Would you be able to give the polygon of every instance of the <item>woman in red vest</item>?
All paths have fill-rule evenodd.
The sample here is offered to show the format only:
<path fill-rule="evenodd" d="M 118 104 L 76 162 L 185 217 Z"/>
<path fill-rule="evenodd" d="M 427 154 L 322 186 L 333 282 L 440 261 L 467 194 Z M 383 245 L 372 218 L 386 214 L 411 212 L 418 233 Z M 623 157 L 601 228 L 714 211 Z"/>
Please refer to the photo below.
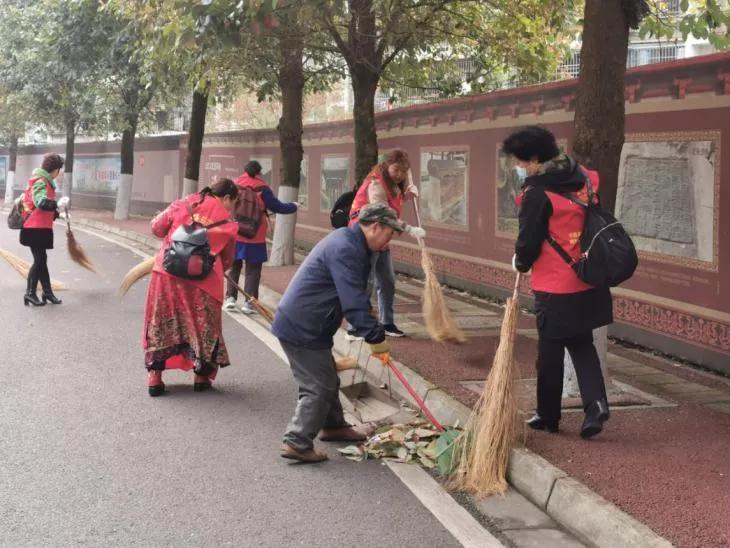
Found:
<path fill-rule="evenodd" d="M 594 190 L 598 191 L 598 174 L 584 168 L 567 155 L 561 153 L 551 132 L 541 127 L 531 126 L 510 135 L 503 143 L 504 152 L 511 155 L 517 174 L 523 181 L 522 189 L 516 200 L 519 208 L 519 230 L 512 267 L 523 273 L 533 270 L 530 281 L 534 295 L 538 335 L 537 382 L 537 414 L 526 423 L 533 429 L 557 433 L 560 418 L 565 349 L 569 352 L 574 364 L 585 412 L 581 436 L 587 438 L 598 434 L 609 415 L 605 386 L 598 355 L 593 342 L 592 330 L 613 322 L 610 289 L 590 286 L 581 280 L 552 245 L 558 244 L 575 260 L 581 255 L 579 241 L 585 218 L 584 208 L 570 200 L 567 195 L 586 201 L 586 184 L 589 180 Z"/>
<path fill-rule="evenodd" d="M 350 212 L 350 226 L 356 223 L 360 209 L 368 204 L 384 203 L 396 211 L 399 219 L 402 215 L 403 200 L 418 198 L 418 189 L 407 177 L 410 165 L 407 153 L 400 149 L 394 149 L 386 154 L 384 161 L 373 168 L 359 187 L 354 198 Z M 384 325 L 387 337 L 403 337 L 404 333 L 394 324 L 394 314 L 395 276 L 390 249 L 374 254 L 373 261 L 374 277 L 378 295 L 378 305 L 380 317 L 380 323 Z M 425 231 L 418 227 L 409 226 L 404 223 L 405 231 L 415 238 L 425 238 Z M 360 336 L 351 329 L 348 329 L 348 338 L 352 340 Z"/>
<path fill-rule="evenodd" d="M 62 301 L 53 294 L 47 263 L 47 250 L 52 249 L 54 244 L 53 223 L 58 216 L 58 204 L 56 200 L 56 180 L 64 164 L 64 160 L 59 154 L 51 153 L 44 156 L 41 167 L 34 170 L 22 197 L 24 213 L 24 222 L 20 234 L 20 244 L 31 248 L 34 261 L 28 273 L 26 292 L 24 298 L 24 305 L 42 306 L 48 303 L 60 305 Z M 37 295 L 38 281 L 42 288 L 41 300 Z M 68 206 L 68 198 L 62 198 L 61 206 Z"/>
<path fill-rule="evenodd" d="M 260 282 L 263 264 L 268 260 L 266 238 L 268 227 L 268 221 L 267 210 L 277 214 L 292 214 L 296 212 L 298 207 L 296 203 L 284 203 L 278 200 L 269 186 L 260 176 L 262 168 L 259 162 L 254 160 L 247 163 L 244 169 L 244 173 L 236 180 L 236 184 L 241 190 L 249 188 L 253 190 L 258 194 L 259 206 L 262 216 L 256 234 L 251 239 L 238 235 L 237 239 L 235 260 L 229 274 L 238 283 L 244 260 L 246 264 L 244 290 L 247 294 L 258 299 Z M 228 280 L 224 308 L 229 309 L 235 308 L 238 289 Z M 252 315 L 256 310 L 249 302 L 245 302 L 241 308 L 242 312 Z"/>
<path fill-rule="evenodd" d="M 220 179 L 213 185 L 173 203 L 151 221 L 152 233 L 163 240 L 151 274 L 145 309 L 143 333 L 143 346 L 148 377 L 147 385 L 150 396 L 159 396 L 166 390 L 161 375 L 165 369 L 194 370 L 194 391 L 202 391 L 210 388 L 219 368 L 229 365 L 229 358 L 222 335 L 223 272 L 231 266 L 234 256 L 237 225 L 231 218 L 238 196 L 238 189 L 231 179 Z M 170 244 L 173 233 L 183 224 L 190 224 L 193 220 L 206 226 L 221 223 L 207 231 L 211 253 L 216 257 L 212 271 L 202 280 L 185 279 L 168 273 L 163 266 L 164 255 Z M 192 219 L 188 208 L 192 207 Z"/>

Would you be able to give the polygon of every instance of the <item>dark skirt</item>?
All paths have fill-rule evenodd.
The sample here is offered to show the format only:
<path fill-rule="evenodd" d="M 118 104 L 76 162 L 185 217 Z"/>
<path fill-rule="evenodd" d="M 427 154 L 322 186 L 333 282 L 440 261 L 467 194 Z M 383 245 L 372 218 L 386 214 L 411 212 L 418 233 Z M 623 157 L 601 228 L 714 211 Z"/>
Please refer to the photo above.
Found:
<path fill-rule="evenodd" d="M 540 336 L 549 339 L 561 339 L 575 336 L 609 324 L 613 322 L 612 300 L 609 288 L 595 288 L 578 293 L 562 294 L 535 292 L 535 308 L 537 323 L 537 328 Z"/>
<path fill-rule="evenodd" d="M 21 245 L 34 248 L 53 249 L 54 245 L 54 234 L 52 228 L 23 228 L 20 232 L 20 241 Z"/>

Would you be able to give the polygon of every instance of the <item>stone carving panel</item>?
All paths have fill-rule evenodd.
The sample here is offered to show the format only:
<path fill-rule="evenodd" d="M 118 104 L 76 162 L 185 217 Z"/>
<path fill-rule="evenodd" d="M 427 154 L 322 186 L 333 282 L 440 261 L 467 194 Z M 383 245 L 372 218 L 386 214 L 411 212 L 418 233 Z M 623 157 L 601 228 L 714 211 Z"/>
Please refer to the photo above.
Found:
<path fill-rule="evenodd" d="M 639 250 L 656 254 L 687 258 L 691 260 L 712 263 L 715 258 L 715 232 L 716 168 L 717 146 L 714 140 L 653 140 L 628 142 L 624 145 L 621 159 L 616 207 L 617 216 L 632 236 Z"/>

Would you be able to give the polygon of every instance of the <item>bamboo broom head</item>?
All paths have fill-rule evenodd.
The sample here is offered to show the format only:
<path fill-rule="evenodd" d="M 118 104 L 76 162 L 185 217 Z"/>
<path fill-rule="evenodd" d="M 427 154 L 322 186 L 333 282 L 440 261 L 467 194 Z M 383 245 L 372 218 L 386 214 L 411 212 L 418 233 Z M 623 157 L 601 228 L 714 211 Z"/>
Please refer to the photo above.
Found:
<path fill-rule="evenodd" d="M 335 358 L 335 362 L 336 370 L 339 371 L 353 369 L 356 367 L 357 363 L 356 359 L 352 356 L 342 356 Z"/>
<path fill-rule="evenodd" d="M 84 268 L 92 272 L 97 273 L 96 269 L 92 262 L 88 258 L 82 247 L 80 246 L 69 226 L 66 231 L 68 252 L 72 260 Z"/>
<path fill-rule="evenodd" d="M 6 250 L 0 249 L 0 254 L 23 278 L 27 278 L 30 268 L 30 263 L 15 255 Z M 52 289 L 55 291 L 62 291 L 68 288 L 62 283 L 55 280 L 51 280 Z"/>
<path fill-rule="evenodd" d="M 129 271 L 125 276 L 122 281 L 119 288 L 118 293 L 120 297 L 125 295 L 134 283 L 150 273 L 154 267 L 155 257 L 153 256 L 146 259 L 131 269 Z"/>
<path fill-rule="evenodd" d="M 454 320 L 445 302 L 442 289 L 439 283 L 429 254 L 425 247 L 422 247 L 422 265 L 425 275 L 425 283 L 423 297 L 423 314 L 427 331 L 432 340 L 439 342 L 451 342 L 462 343 L 466 342 L 466 337 Z"/>
<path fill-rule="evenodd" d="M 519 303 L 516 294 L 507 301 L 504 318 L 501 329 L 500 340 L 491 370 L 486 380 L 484 389 L 465 427 L 464 434 L 459 438 L 457 449 L 459 464 L 449 483 L 452 488 L 469 492 L 480 497 L 504 493 L 508 487 L 506 478 L 510 452 L 517 440 L 520 432 L 518 420 L 518 407 L 515 383 L 516 377 L 516 367 L 514 357 L 514 343 L 519 316 Z"/>

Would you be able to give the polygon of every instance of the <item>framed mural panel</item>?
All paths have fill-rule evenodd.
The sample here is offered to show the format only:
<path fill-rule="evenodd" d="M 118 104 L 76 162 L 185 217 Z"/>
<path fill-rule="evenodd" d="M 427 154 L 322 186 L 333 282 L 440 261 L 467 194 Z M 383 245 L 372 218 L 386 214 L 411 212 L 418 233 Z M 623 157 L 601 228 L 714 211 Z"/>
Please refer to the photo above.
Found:
<path fill-rule="evenodd" d="M 303 155 L 300 168 L 300 183 L 298 197 L 298 201 L 302 209 L 308 209 L 309 181 L 309 159 L 308 155 Z"/>
<path fill-rule="evenodd" d="M 324 212 L 329 212 L 337 199 L 342 194 L 350 188 L 350 159 L 349 155 L 323 155 L 321 159 L 320 192 L 320 210 Z"/>
<path fill-rule="evenodd" d="M 121 159 L 119 155 L 111 156 L 78 156 L 74 157 L 73 186 L 75 192 L 98 194 L 116 194 L 121 178 Z"/>
<path fill-rule="evenodd" d="M 720 131 L 686 132 L 627 135 L 622 151 L 615 213 L 633 239 L 642 257 L 672 264 L 717 271 L 719 242 L 718 220 L 720 167 Z"/>
<path fill-rule="evenodd" d="M 498 143 L 496 150 L 495 209 L 496 226 L 495 231 L 498 236 L 513 238 L 518 234 L 518 209 L 515 203 L 515 199 L 521 190 L 521 183 L 515 172 L 512 160 L 503 152 L 501 143 Z M 557 139 L 556 141 L 561 151 L 567 150 L 567 139 Z"/>
<path fill-rule="evenodd" d="M 463 230 L 468 230 L 468 184 L 469 146 L 446 147 L 421 149 L 420 156 L 419 206 L 424 224 L 435 225 L 450 229 Z"/>
<path fill-rule="evenodd" d="M 249 159 L 249 161 L 257 161 L 261 164 L 262 168 L 260 178 L 266 182 L 267 184 L 271 185 L 273 180 L 273 156 L 254 156 Z"/>

